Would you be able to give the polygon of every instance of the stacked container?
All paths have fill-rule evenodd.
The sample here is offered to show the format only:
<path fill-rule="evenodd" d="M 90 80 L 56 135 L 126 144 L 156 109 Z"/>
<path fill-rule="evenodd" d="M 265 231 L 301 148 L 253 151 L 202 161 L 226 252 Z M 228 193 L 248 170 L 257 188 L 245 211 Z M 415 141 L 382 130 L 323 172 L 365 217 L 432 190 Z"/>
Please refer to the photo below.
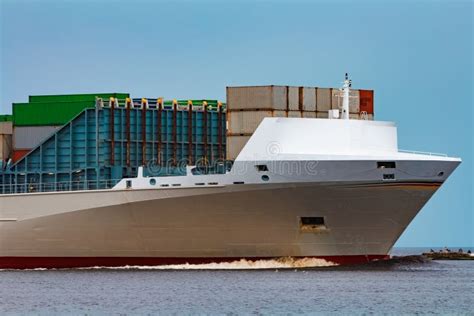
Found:
<path fill-rule="evenodd" d="M 54 133 L 62 126 L 71 120 L 86 108 L 95 108 L 96 98 L 102 98 L 107 99 L 111 97 L 126 99 L 130 94 L 122 93 L 97 93 L 95 94 L 52 95 L 29 96 L 29 103 L 13 103 L 13 133 L 12 146 L 13 144 L 12 160 L 16 162 Z"/>
<path fill-rule="evenodd" d="M 224 163 L 226 148 L 226 115 L 225 104 L 214 100 L 164 101 L 160 99 L 114 99 L 98 99 L 93 108 L 85 108 L 15 163 L 0 171 L 0 193 L 14 193 L 47 191 L 110 188 L 123 178 L 136 176 L 140 166 L 144 166 L 144 175 L 183 175 L 187 173 L 186 165 L 197 166 L 193 172 L 202 173 L 224 173 L 226 167 Z M 32 129 L 39 126 L 19 126 Z M 24 137 L 19 134 L 15 137 Z"/>
<path fill-rule="evenodd" d="M 0 115 L 0 168 L 3 168 L 4 164 L 10 156 L 11 152 L 12 134 L 12 115 Z"/>
<path fill-rule="evenodd" d="M 260 123 L 266 117 L 315 118 L 328 118 L 330 110 L 342 110 L 342 91 L 334 88 L 300 87 L 288 86 L 271 86 L 227 87 L 227 113 L 228 118 L 227 141 L 227 159 L 234 160 Z M 373 90 L 351 90 L 349 102 L 350 119 L 366 119 L 373 120 Z"/>

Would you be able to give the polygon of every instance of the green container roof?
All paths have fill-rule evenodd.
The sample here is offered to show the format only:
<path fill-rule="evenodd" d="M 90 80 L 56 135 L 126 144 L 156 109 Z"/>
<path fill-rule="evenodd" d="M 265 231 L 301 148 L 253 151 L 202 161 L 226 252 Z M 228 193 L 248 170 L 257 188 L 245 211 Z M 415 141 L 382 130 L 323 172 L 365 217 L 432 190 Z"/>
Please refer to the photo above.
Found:
<path fill-rule="evenodd" d="M 0 115 L 0 122 L 9 122 L 13 121 L 13 115 L 6 114 L 4 115 Z"/>
<path fill-rule="evenodd" d="M 46 102 L 24 103 L 13 103 L 13 122 L 15 126 L 34 126 L 57 125 L 64 125 L 86 108 L 95 108 L 95 99 L 94 101 L 72 102 Z"/>
<path fill-rule="evenodd" d="M 127 93 L 94 93 L 90 94 L 80 94 L 58 95 L 43 95 L 29 96 L 29 103 L 35 102 L 34 103 L 40 102 L 44 103 L 45 102 L 78 102 L 91 101 L 95 101 L 96 97 L 104 99 L 108 99 L 112 97 L 120 99 L 125 99 L 131 96 Z"/>

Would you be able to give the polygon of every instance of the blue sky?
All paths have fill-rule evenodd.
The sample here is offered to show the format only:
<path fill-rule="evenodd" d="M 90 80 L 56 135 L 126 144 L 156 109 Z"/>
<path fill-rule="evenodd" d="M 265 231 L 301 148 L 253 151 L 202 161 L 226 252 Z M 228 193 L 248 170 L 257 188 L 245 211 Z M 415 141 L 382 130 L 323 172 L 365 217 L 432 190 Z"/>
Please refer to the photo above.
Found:
<path fill-rule="evenodd" d="M 345 72 L 350 72 L 355 88 L 375 89 L 375 119 L 396 121 L 399 127 L 399 148 L 444 153 L 463 158 L 463 163 L 410 225 L 396 246 L 474 246 L 473 187 L 473 28 L 473 1 L 360 1 L 356 3 L 345 1 L 245 1 L 170 2 L 134 1 L 26 1 L 0 0 L 0 112 L 8 113 L 12 102 L 27 101 L 27 95 L 108 92 L 130 92 L 134 97 L 163 96 L 167 98 L 217 98 L 225 101 L 225 86 L 230 85 L 254 85 L 275 84 L 332 87 L 339 86 Z"/>

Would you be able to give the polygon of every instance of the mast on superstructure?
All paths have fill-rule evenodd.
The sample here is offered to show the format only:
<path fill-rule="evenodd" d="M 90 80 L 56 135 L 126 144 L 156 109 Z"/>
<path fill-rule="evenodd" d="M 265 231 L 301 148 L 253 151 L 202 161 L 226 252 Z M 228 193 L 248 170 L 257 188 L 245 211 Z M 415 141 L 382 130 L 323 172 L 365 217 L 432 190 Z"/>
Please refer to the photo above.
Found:
<path fill-rule="evenodd" d="M 345 76 L 345 78 L 343 86 L 343 105 L 341 118 L 344 119 L 349 119 L 349 99 L 350 95 L 351 81 L 348 76 L 348 73 L 346 73 Z"/>

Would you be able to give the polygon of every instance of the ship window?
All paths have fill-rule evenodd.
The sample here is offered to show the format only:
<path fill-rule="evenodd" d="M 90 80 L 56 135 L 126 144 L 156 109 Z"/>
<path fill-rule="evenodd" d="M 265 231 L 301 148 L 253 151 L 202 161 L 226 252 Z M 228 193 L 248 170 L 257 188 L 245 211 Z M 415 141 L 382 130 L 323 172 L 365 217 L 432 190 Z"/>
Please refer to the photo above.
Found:
<path fill-rule="evenodd" d="M 154 179 L 150 179 L 149 181 L 150 185 L 156 185 L 156 180 Z"/>
<path fill-rule="evenodd" d="M 218 185 L 218 183 L 216 182 L 209 182 L 208 185 Z"/>
<path fill-rule="evenodd" d="M 377 168 L 379 169 L 392 168 L 390 169 L 396 168 L 396 163 L 392 161 L 386 161 L 384 162 L 377 162 Z"/>
<path fill-rule="evenodd" d="M 181 186 L 181 184 L 173 184 L 171 185 L 176 187 L 177 186 Z"/>
<path fill-rule="evenodd" d="M 383 179 L 386 180 L 393 180 L 395 179 L 395 175 L 393 174 L 383 174 Z"/>
<path fill-rule="evenodd" d="M 205 183 L 195 183 L 195 185 L 205 185 Z"/>
<path fill-rule="evenodd" d="M 233 182 L 233 184 L 243 184 L 246 182 L 242 181 L 237 181 Z"/>
<path fill-rule="evenodd" d="M 264 175 L 260 178 L 264 181 L 269 181 L 269 176 L 265 175 Z"/>
<path fill-rule="evenodd" d="M 170 185 L 166 184 L 162 184 L 159 186 L 163 187 L 167 187 Z"/>
<path fill-rule="evenodd" d="M 267 165 L 257 165 L 255 166 L 258 172 L 263 172 L 268 171 L 268 169 Z"/>
<path fill-rule="evenodd" d="M 132 181 L 130 180 L 126 180 L 126 188 L 128 189 L 132 187 Z"/>

